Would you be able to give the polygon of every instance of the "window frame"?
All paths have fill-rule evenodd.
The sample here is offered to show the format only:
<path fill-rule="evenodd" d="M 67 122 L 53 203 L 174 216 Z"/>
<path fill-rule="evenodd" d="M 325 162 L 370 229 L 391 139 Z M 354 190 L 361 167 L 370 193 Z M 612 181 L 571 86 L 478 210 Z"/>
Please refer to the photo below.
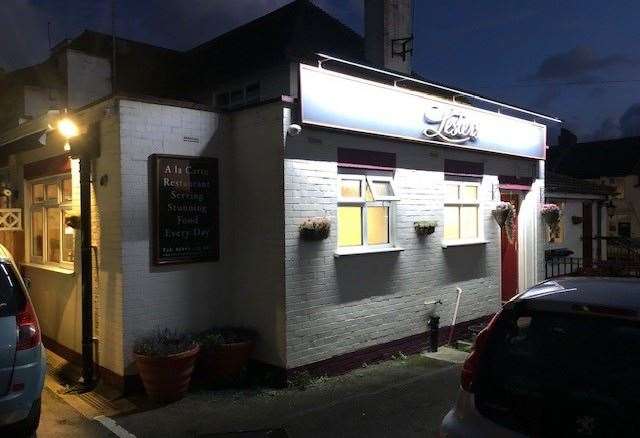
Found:
<path fill-rule="evenodd" d="M 361 209 L 361 245 L 339 246 L 339 235 L 336 240 L 337 253 L 363 253 L 396 248 L 396 202 L 400 199 L 393 184 L 393 176 L 370 175 L 365 171 L 356 173 L 339 173 L 337 180 L 337 209 L 343 206 L 359 206 Z M 380 244 L 368 244 L 368 226 L 367 207 L 388 207 L 387 221 L 388 237 L 388 242 Z M 360 181 L 360 197 L 345 197 L 341 196 L 342 181 Z M 369 185 L 374 181 L 390 182 L 393 193 L 393 196 L 375 196 Z M 368 185 L 374 200 L 366 202 L 366 192 Z M 336 221 L 340 220 L 336 214 Z"/>
<path fill-rule="evenodd" d="M 72 180 L 72 173 L 65 173 L 56 175 L 32 179 L 26 181 L 25 202 L 28 206 L 28 227 L 27 246 L 30 263 L 69 270 L 74 270 L 76 237 L 75 232 L 73 241 L 74 249 L 74 261 L 64 261 L 64 237 L 65 227 L 64 220 L 65 216 L 68 212 L 73 210 L 73 194 L 70 200 L 64 200 L 63 185 L 66 179 Z M 49 260 L 49 241 L 48 218 L 47 213 L 48 209 L 59 209 L 59 253 L 60 261 L 58 262 Z M 38 256 L 34 255 L 34 245 L 33 213 L 38 210 L 42 217 L 42 255 Z M 34 202 L 33 193 L 33 187 L 42 183 L 44 190 L 44 199 L 40 202 Z M 57 199 L 48 199 L 47 194 L 47 186 L 57 185 Z M 71 182 L 71 189 L 73 192 L 73 182 Z"/>
<path fill-rule="evenodd" d="M 482 183 L 478 181 L 454 180 L 445 180 L 445 193 L 443 207 L 443 217 L 447 207 L 458 207 L 458 239 L 446 238 L 444 236 L 446 225 L 446 218 L 443 218 L 443 246 L 479 243 L 484 242 L 484 234 L 483 211 L 481 197 L 481 189 Z M 477 207 L 477 228 L 476 237 L 470 238 L 461 238 L 462 232 L 462 207 Z M 465 201 L 463 197 L 463 187 L 475 187 L 477 196 L 475 201 Z M 458 187 L 458 197 L 454 200 L 447 198 L 448 186 L 454 185 Z"/>
<path fill-rule="evenodd" d="M 387 176 L 370 175 L 366 175 L 366 180 L 368 184 L 372 194 L 374 201 L 397 201 L 399 200 L 396 189 L 395 189 L 393 177 Z M 393 195 L 387 196 L 388 195 L 381 196 L 377 196 L 372 189 L 373 182 L 378 182 L 389 183 Z"/>

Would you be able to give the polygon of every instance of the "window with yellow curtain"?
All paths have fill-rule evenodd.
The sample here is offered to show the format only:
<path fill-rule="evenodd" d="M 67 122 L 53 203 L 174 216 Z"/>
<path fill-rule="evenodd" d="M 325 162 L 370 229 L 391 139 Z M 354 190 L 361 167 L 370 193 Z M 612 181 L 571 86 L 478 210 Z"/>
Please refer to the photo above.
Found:
<path fill-rule="evenodd" d="M 445 191 L 444 218 L 444 241 L 471 241 L 481 239 L 481 220 L 479 196 L 479 184 L 470 182 L 446 181 Z"/>
<path fill-rule="evenodd" d="M 28 199 L 30 214 L 30 262 L 62 267 L 72 269 L 75 256 L 75 230 L 65 224 L 71 213 L 72 189 L 70 174 L 63 175 L 35 180 L 29 182 L 30 195 Z"/>
<path fill-rule="evenodd" d="M 393 202 L 398 199 L 394 190 L 392 177 L 387 176 L 356 174 L 341 174 L 339 178 L 338 197 L 338 247 L 369 247 L 392 246 L 393 228 Z"/>

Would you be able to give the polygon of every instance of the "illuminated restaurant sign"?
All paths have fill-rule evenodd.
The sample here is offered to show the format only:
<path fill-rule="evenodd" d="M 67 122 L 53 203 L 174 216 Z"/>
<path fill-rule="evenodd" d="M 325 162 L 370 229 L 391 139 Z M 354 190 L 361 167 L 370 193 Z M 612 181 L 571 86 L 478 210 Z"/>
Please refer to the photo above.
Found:
<path fill-rule="evenodd" d="M 300 88 L 302 124 L 312 125 L 391 137 L 427 143 L 433 143 L 475 150 L 540 159 L 544 159 L 546 144 L 546 125 L 466 105 L 460 104 L 427 94 L 363 79 L 312 66 L 300 64 Z"/>
<path fill-rule="evenodd" d="M 153 207 L 153 262 L 157 265 L 218 260 L 219 254 L 218 170 L 218 162 L 216 158 L 153 154 L 149 157 L 152 171 Z"/>

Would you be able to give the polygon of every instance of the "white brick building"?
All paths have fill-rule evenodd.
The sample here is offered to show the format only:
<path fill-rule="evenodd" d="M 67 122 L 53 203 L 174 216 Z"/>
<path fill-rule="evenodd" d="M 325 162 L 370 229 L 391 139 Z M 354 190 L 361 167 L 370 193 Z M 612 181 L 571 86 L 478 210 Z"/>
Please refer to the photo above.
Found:
<path fill-rule="evenodd" d="M 519 212 L 516 290 L 524 289 L 542 278 L 544 234 L 537 210 L 543 195 L 542 160 L 444 144 L 357 133 L 357 126 L 326 130 L 313 120 L 300 120 L 300 109 L 313 98 L 303 92 L 297 96 L 223 113 L 184 103 L 116 96 L 77 111 L 74 115 L 81 124 L 100 123 L 100 156 L 93 161 L 94 317 L 95 357 L 104 378 L 123 386 L 136 372 L 131 350 L 136 339 L 159 327 L 197 332 L 215 325 L 249 326 L 261 333 L 254 360 L 290 372 L 302 368 L 333 372 L 400 351 L 413 352 L 426 346 L 426 324 L 434 302 L 440 299 L 441 326 L 451 326 L 458 287 L 462 291 L 456 325 L 459 330 L 497 311 L 505 294 L 500 230 L 490 214 L 503 193 L 518 198 Z M 80 282 L 79 257 L 52 259 L 54 252 L 52 217 L 47 217 L 42 231 L 34 193 L 70 176 L 73 185 L 68 206 L 63 202 L 54 208 L 76 212 L 78 200 L 77 163 L 64 164 L 64 153 L 51 144 L 10 156 L 9 174 L 21 193 L 19 202 L 25 213 L 25 275 L 31 279 L 33 297 L 49 347 L 73 357 L 80 353 Z M 218 158 L 219 170 L 220 257 L 218 261 L 164 266 L 152 263 L 150 156 L 155 154 Z M 326 217 L 332 226 L 328 239 L 308 242 L 300 237 L 299 224 L 312 217 Z M 344 200 L 343 185 L 356 181 L 362 194 L 355 222 L 346 215 L 354 202 Z M 364 190 L 377 191 L 375 183 L 395 190 L 389 201 L 364 200 Z M 434 234 L 418 237 L 413 225 L 423 221 L 437 221 Z M 452 202 L 450 186 L 456 186 L 474 193 L 471 200 Z M 394 90 L 421 99 L 431 99 L 428 94 Z M 302 131 L 298 136 L 291 122 L 302 123 Z M 473 118 L 475 109 L 463 108 Z M 69 195 L 61 188 L 62 201 Z M 79 238 L 73 243 L 77 255 Z"/>

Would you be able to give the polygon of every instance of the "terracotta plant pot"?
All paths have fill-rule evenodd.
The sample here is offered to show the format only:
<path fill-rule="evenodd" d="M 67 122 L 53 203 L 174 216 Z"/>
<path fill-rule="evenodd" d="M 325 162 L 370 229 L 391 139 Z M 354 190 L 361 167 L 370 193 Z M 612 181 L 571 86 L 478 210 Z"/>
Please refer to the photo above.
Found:
<path fill-rule="evenodd" d="M 157 402 L 165 403 L 179 400 L 184 397 L 189 387 L 195 363 L 200 347 L 196 347 L 188 351 L 163 357 L 148 356 L 135 354 L 137 366 L 147 394 L 149 398 Z"/>
<path fill-rule="evenodd" d="M 240 377 L 243 367 L 247 364 L 255 345 L 254 341 L 247 341 L 243 342 L 233 343 L 219 345 L 212 349 L 203 350 L 200 361 L 200 368 L 204 379 L 209 383 L 228 383 L 236 380 Z"/>

